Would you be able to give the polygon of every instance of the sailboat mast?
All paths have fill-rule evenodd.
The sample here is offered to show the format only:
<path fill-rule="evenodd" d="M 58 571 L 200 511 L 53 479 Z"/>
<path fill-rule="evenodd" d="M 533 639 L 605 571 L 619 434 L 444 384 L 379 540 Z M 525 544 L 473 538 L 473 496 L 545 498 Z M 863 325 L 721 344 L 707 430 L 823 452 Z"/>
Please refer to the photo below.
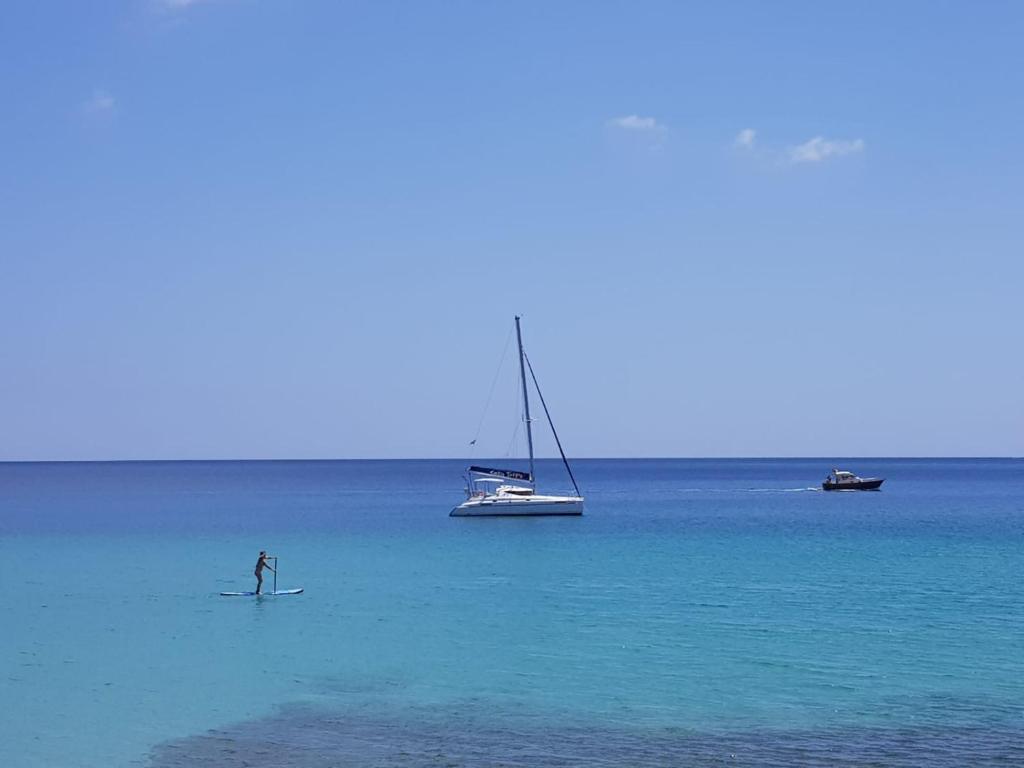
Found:
<path fill-rule="evenodd" d="M 515 316 L 515 321 L 520 363 L 521 378 L 529 454 L 529 469 L 531 482 L 535 483 L 534 466 L 534 451 L 532 437 L 532 429 L 527 385 L 525 375 L 524 352 L 521 338 L 520 321 L 520 316 Z"/>

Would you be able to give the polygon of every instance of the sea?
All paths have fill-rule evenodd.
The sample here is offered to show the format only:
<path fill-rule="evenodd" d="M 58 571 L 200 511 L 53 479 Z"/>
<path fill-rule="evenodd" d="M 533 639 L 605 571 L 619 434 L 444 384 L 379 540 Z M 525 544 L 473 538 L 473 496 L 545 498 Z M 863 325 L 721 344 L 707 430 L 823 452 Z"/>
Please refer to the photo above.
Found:
<path fill-rule="evenodd" d="M 0 764 L 6 768 L 244 766 L 323 768 L 333 766 L 1024 766 L 1024 459 L 826 459 L 584 460 L 573 464 L 587 506 L 581 518 L 450 518 L 448 512 L 463 500 L 460 460 L 0 463 Z M 278 589 L 304 587 L 301 596 L 221 597 L 220 591 L 251 590 L 258 551 L 278 557 Z M 833 466 L 887 478 L 880 492 L 821 492 L 820 481 Z M 553 492 L 569 485 L 559 461 L 539 461 L 540 490 Z"/>

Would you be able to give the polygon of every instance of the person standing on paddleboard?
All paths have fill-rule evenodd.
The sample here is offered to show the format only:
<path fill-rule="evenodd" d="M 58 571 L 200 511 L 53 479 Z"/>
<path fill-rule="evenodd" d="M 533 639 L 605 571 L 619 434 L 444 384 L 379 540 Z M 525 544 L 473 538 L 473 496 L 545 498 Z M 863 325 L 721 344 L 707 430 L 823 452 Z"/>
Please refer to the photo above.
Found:
<path fill-rule="evenodd" d="M 257 579 L 257 586 L 255 592 L 257 595 L 261 594 L 261 590 L 263 581 L 263 577 L 262 573 L 264 568 L 267 568 L 276 573 L 275 569 L 269 565 L 267 561 L 269 557 L 265 551 L 260 551 L 258 560 L 256 564 L 254 573 Z"/>

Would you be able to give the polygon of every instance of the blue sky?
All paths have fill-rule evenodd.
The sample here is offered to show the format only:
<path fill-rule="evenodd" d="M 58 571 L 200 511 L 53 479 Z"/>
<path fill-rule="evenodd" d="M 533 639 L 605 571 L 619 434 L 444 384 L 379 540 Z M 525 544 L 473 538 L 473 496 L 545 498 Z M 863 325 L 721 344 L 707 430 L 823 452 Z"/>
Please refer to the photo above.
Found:
<path fill-rule="evenodd" d="M 0 43 L 0 459 L 80 459 L 466 456 L 515 313 L 522 313 L 527 346 L 570 455 L 595 456 L 1021 455 L 1024 201 L 1024 7 L 1017 3 L 423 3 L 242 0 L 127 0 L 101 3 L 24 2 L 5 6 Z M 502 455 L 514 427 L 514 391 L 501 386 L 480 442 L 481 454 Z"/>

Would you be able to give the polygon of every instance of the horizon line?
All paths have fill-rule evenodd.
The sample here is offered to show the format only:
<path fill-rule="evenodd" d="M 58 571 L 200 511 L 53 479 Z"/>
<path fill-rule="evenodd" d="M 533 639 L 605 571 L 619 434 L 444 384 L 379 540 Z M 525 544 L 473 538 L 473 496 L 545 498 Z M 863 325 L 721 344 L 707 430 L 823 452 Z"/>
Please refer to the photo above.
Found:
<path fill-rule="evenodd" d="M 0 464 L 100 464 L 141 463 L 231 463 L 338 462 L 434 461 L 440 462 L 461 461 L 475 462 L 482 461 L 516 461 L 525 459 L 509 459 L 497 457 L 408 457 L 316 458 L 156 458 L 134 459 L 0 459 Z M 572 462 L 587 461 L 780 461 L 815 460 L 1022 460 L 1024 456 L 996 455 L 890 455 L 886 456 L 856 455 L 843 456 L 831 455 L 812 456 L 808 455 L 778 456 L 646 456 L 634 457 L 598 456 L 573 458 Z M 536 457 L 543 461 L 560 461 L 559 457 Z"/>

